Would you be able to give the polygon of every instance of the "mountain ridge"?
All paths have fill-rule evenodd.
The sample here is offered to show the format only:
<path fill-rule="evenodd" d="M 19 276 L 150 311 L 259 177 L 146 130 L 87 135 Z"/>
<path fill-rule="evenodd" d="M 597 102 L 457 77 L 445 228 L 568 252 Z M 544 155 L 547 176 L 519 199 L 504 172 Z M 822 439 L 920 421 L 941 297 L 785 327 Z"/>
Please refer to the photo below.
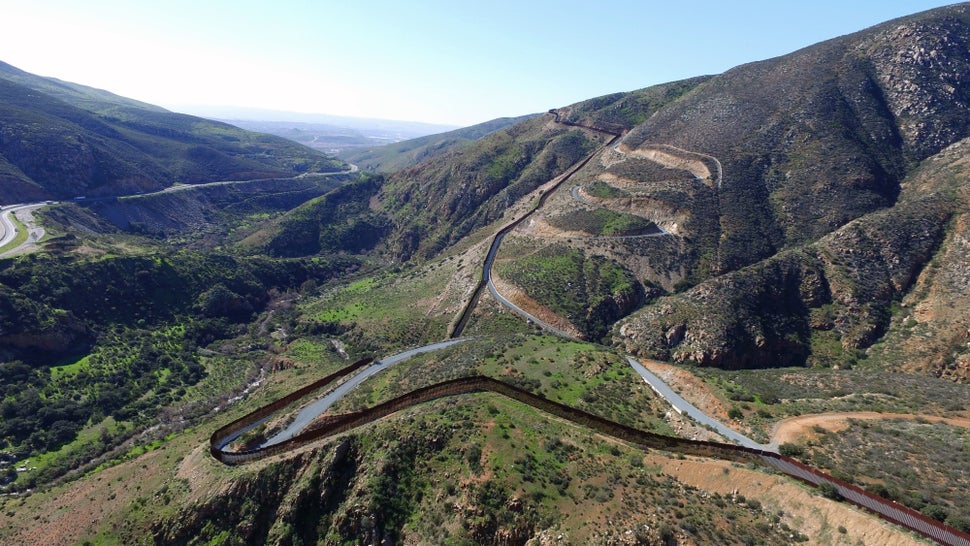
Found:
<path fill-rule="evenodd" d="M 128 232 L 97 237 L 100 203 L 58 203 L 47 218 L 86 227 L 48 242 L 44 252 L 0 261 L 0 445 L 0 481 L 21 496 L 0 496 L 0 539 L 23 543 L 226 543 L 641 544 L 918 543 L 912 535 L 838 500 L 838 491 L 815 490 L 752 466 L 662 450 L 650 451 L 538 413 L 535 408 L 485 393 L 426 402 L 330 439 L 243 467 L 227 468 L 209 456 L 209 435 L 260 407 L 281 412 L 242 434 L 233 448 L 253 447 L 287 425 L 280 394 L 299 390 L 363 357 L 382 357 L 446 338 L 459 316 L 467 318 L 460 344 L 393 364 L 337 402 L 321 420 L 337 424 L 355 412 L 453 379 L 483 376 L 621 425 L 681 438 L 715 440 L 718 433 L 683 416 L 646 384 L 623 353 L 634 353 L 693 405 L 762 444 L 771 441 L 773 427 L 791 416 L 841 416 L 840 426 L 819 422 L 777 447 L 786 456 L 963 531 L 969 531 L 965 443 L 970 387 L 970 253 L 970 118 L 966 111 L 970 15 L 963 4 L 897 20 L 729 72 L 598 97 L 535 116 L 392 173 L 365 173 L 291 209 L 304 195 L 291 177 L 279 183 L 281 191 L 297 190 L 274 209 L 232 185 L 215 187 L 199 204 L 223 207 L 219 236 L 204 240 L 164 217 L 205 215 L 182 202 L 190 191 L 120 200 L 146 202 L 127 211 Z M 576 330 L 575 339 L 549 335 L 487 292 L 464 313 L 493 250 L 502 284 Z M 64 116 L 50 121 L 122 132 L 132 127 L 47 98 Z M 859 410 L 911 420 L 848 421 Z M 134 225 L 150 219 L 160 230 L 148 238 Z"/>
<path fill-rule="evenodd" d="M 3 123 L 0 133 L 0 201 L 7 202 L 125 194 L 162 189 L 176 182 L 192 183 L 236 179 L 275 178 L 313 172 L 334 172 L 346 167 L 340 161 L 281 138 L 247 132 L 229 125 L 171 112 L 88 87 L 30 75 L 4 64 L 0 69 L 0 119 Z"/>

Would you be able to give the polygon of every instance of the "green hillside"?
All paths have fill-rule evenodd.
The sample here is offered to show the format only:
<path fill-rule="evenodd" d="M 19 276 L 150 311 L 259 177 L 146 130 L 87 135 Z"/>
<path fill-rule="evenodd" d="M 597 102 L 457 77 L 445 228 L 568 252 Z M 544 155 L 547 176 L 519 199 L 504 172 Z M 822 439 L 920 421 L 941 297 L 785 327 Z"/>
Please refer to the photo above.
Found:
<path fill-rule="evenodd" d="M 35 211 L 48 233 L 23 255 L 0 257 L 0 540 L 12 544 L 277 544 L 616 545 L 923 544 L 923 537 L 844 500 L 860 489 L 920 513 L 920 522 L 969 534 L 967 452 L 970 405 L 970 4 L 960 4 L 903 18 L 726 72 L 597 97 L 537 114 L 362 152 L 351 159 L 363 172 L 296 144 L 0 67 L 0 201 L 145 192 L 183 182 L 196 188 L 120 198 L 53 203 Z M 338 382 L 351 389 L 286 443 L 263 446 Z M 809 486 L 801 464 L 829 475 L 847 489 Z M 672 401 L 641 366 L 648 369 L 715 424 Z M 372 364 L 367 380 L 355 386 L 346 371 Z M 244 178 L 260 182 L 198 186 L 205 181 Z M 716 424 L 750 438 L 739 444 Z"/>
<path fill-rule="evenodd" d="M 532 116 L 521 116 L 512 118 L 502 118 L 444 133 L 411 139 L 396 143 L 376 147 L 352 148 L 338 154 L 340 158 L 357 165 L 364 169 L 385 173 L 398 171 L 432 158 L 460 148 L 491 133 L 527 119 Z"/>
<path fill-rule="evenodd" d="M 174 113 L 78 85 L 27 75 L 4 64 L 0 69 L 0 117 L 4 130 L 0 145 L 0 203 L 50 199 L 68 199 L 73 197 L 127 194 L 161 189 L 177 182 L 188 183 L 282 177 L 312 172 L 332 172 L 345 168 L 343 162 L 281 138 L 248 132 L 226 124 Z"/>

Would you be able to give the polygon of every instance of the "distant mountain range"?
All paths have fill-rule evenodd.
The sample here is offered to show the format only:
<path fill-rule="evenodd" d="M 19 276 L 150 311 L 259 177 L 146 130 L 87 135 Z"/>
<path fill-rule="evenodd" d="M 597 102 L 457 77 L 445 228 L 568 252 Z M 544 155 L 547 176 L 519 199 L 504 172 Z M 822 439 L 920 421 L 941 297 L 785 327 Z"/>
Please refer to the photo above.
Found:
<path fill-rule="evenodd" d="M 394 172 L 417 164 L 437 156 L 464 146 L 495 132 L 528 119 L 534 115 L 527 115 L 510 118 L 501 118 L 464 128 L 429 135 L 400 142 L 384 144 L 380 146 L 356 147 L 346 149 L 337 153 L 338 157 L 357 164 L 362 168 L 379 172 Z"/>
<path fill-rule="evenodd" d="M 289 139 L 330 154 L 336 154 L 362 148 L 369 148 L 454 130 L 456 126 L 405 121 L 363 118 L 249 108 L 210 106 L 184 106 L 177 109 L 183 112 L 229 123 L 248 130 L 271 134 Z"/>

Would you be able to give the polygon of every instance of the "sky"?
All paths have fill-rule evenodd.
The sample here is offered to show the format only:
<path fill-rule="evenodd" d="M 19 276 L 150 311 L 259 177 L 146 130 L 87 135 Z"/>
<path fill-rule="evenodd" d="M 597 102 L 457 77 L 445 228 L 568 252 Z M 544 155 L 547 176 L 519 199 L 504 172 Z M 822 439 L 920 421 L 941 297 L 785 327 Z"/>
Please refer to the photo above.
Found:
<path fill-rule="evenodd" d="M 181 112 L 205 106 L 229 106 L 466 126 L 500 117 L 540 112 L 595 97 L 700 75 L 719 73 L 740 64 L 770 58 L 894 18 L 952 3 L 927 0 L 716 0 L 615 0 L 610 2 L 562 0 L 332 0 L 0 0 L 0 60 L 32 73 L 88 85 Z"/>

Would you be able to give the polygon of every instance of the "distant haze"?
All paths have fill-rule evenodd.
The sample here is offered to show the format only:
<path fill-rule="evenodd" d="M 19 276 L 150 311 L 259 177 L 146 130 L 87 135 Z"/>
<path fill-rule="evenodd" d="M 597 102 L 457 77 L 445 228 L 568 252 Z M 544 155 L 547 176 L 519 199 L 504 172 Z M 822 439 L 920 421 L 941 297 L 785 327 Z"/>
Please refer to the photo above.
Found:
<path fill-rule="evenodd" d="M 318 113 L 310 113 L 254 108 L 224 106 L 174 106 L 168 107 L 175 111 L 212 119 L 227 120 L 290 122 L 330 125 L 372 131 L 399 132 L 409 134 L 408 138 L 449 131 L 460 127 L 453 125 L 426 123 L 418 121 L 394 120 L 333 115 Z"/>
<path fill-rule="evenodd" d="M 410 120 L 464 127 L 496 118 L 540 112 L 592 97 L 705 74 L 720 73 L 736 65 L 772 57 L 901 16 L 947 4 L 940 0 L 816 1 L 811 2 L 741 1 L 650 2 L 639 0 L 619 0 L 606 4 L 576 0 L 497 0 L 493 2 L 420 1 L 316 2 L 281 0 L 272 3 L 233 0 L 144 2 L 121 0 L 0 0 L 4 23 L 0 38 L 0 59 L 28 72 L 106 89 L 123 96 L 179 110 L 190 104 L 213 104 L 383 119 Z"/>
<path fill-rule="evenodd" d="M 181 112 L 226 122 L 244 129 L 272 134 L 286 138 L 331 154 L 336 154 L 350 149 L 377 146 L 446 132 L 459 128 L 455 126 L 404 121 L 362 118 L 248 108 L 205 106 L 174 108 Z"/>

